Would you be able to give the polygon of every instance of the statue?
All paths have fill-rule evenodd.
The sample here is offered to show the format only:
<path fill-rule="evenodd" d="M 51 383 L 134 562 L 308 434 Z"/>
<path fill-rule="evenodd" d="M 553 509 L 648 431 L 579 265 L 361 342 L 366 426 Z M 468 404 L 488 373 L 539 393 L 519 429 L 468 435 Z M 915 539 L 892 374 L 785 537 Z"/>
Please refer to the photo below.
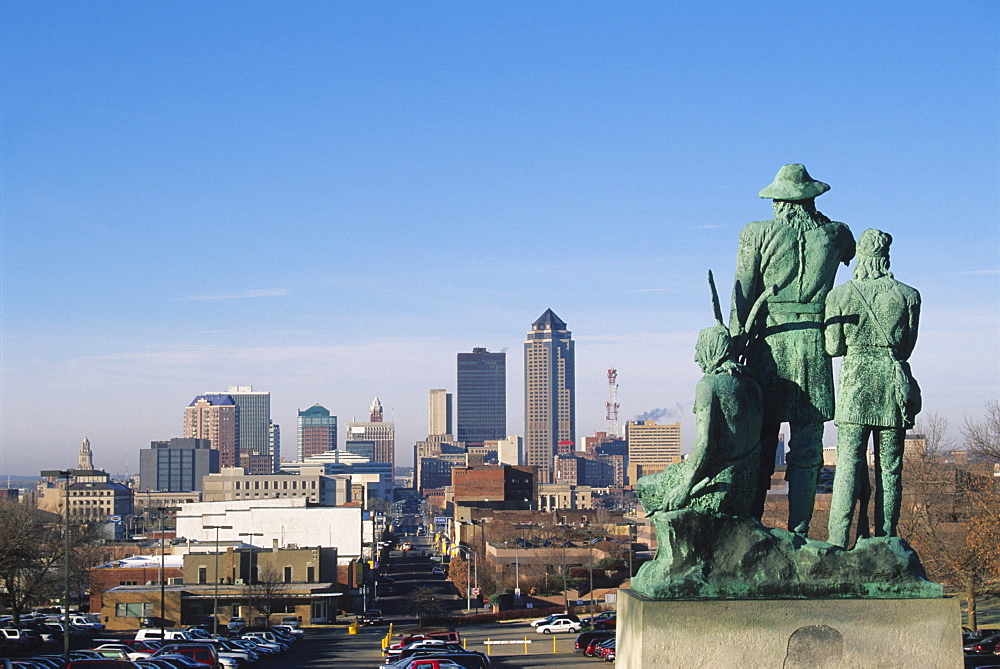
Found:
<path fill-rule="evenodd" d="M 822 460 L 823 423 L 833 418 L 834 406 L 832 365 L 824 350 L 822 325 L 825 298 L 835 280 L 838 263 L 848 264 L 856 252 L 853 236 L 846 225 L 830 220 L 815 208 L 815 198 L 830 189 L 827 184 L 813 180 L 802 164 L 783 165 L 773 182 L 759 193 L 760 197 L 773 199 L 774 220 L 747 223 L 740 234 L 730 326 L 744 325 L 749 329 L 757 324 L 746 322 L 751 310 L 766 288 L 774 285 L 778 293 L 767 299 L 761 312 L 760 337 L 749 339 L 745 365 L 762 390 L 764 399 L 758 483 L 752 513 L 759 519 L 763 514 L 765 496 L 773 473 L 780 423 L 790 423 L 789 452 L 786 459 L 789 503 L 788 529 L 803 536 L 808 532 Z"/>
<path fill-rule="evenodd" d="M 814 209 L 812 199 L 829 187 L 810 179 L 802 165 L 785 166 L 761 196 L 775 198 L 776 220 L 749 224 L 742 230 L 730 324 L 725 327 L 711 272 L 709 276 L 717 325 L 699 332 L 695 359 L 704 374 L 696 386 L 697 439 L 689 458 L 636 481 L 636 492 L 657 533 L 656 558 L 643 564 L 631 581 L 632 591 L 648 599 L 939 598 L 943 587 L 927 580 L 916 553 L 895 533 L 899 507 L 899 467 L 903 435 L 918 408 L 919 395 L 905 362 L 915 338 L 919 295 L 888 274 L 888 236 L 871 230 L 862 235 L 855 280 L 830 292 L 838 264 L 854 258 L 855 244 L 846 225 L 832 222 Z M 843 355 L 840 402 L 836 409 L 839 463 L 830 533 L 842 532 L 844 539 L 830 543 L 807 538 L 822 452 L 823 421 L 834 417 L 831 360 L 826 354 Z M 764 527 L 759 520 L 767 481 L 773 468 L 777 429 L 782 420 L 792 423 L 789 530 Z M 870 434 L 876 435 L 882 478 L 878 488 L 876 537 L 861 538 L 851 550 L 844 549 L 855 499 L 863 496 L 864 444 Z"/>
<path fill-rule="evenodd" d="M 637 493 L 649 517 L 660 511 L 672 511 L 687 507 L 734 516 L 749 516 L 756 485 L 762 398 L 759 386 L 747 376 L 744 366 L 734 360 L 732 340 L 727 328 L 720 324 L 700 331 L 697 343 L 695 359 L 705 374 L 696 386 L 694 408 L 697 419 L 697 440 L 688 459 L 668 466 L 660 473 L 640 478 L 637 484 Z"/>
<path fill-rule="evenodd" d="M 906 429 L 913 426 L 916 413 L 920 411 L 920 392 L 907 363 L 916 343 L 920 306 L 918 291 L 894 279 L 889 270 L 890 235 L 875 229 L 863 231 L 858 243 L 854 279 L 832 290 L 826 300 L 826 352 L 832 356 L 844 356 L 840 371 L 835 418 L 837 429 L 837 468 L 829 521 L 829 543 L 843 547 L 847 545 L 856 500 L 864 499 L 867 481 L 866 450 L 869 437 L 873 438 L 877 473 L 875 485 L 875 535 L 896 537 L 902 490 L 902 456 Z"/>

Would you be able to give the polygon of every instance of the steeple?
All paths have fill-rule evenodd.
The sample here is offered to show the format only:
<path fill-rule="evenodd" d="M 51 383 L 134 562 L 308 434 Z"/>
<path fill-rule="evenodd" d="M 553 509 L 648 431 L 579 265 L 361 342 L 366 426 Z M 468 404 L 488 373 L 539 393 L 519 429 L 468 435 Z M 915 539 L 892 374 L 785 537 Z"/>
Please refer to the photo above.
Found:
<path fill-rule="evenodd" d="M 370 408 L 370 422 L 383 422 L 383 409 L 378 397 L 376 396 L 373 401 Z"/>
<path fill-rule="evenodd" d="M 82 442 L 81 448 L 79 452 L 78 463 L 77 469 L 80 470 L 92 471 L 94 469 L 92 461 L 92 453 L 89 440 L 85 437 Z"/>

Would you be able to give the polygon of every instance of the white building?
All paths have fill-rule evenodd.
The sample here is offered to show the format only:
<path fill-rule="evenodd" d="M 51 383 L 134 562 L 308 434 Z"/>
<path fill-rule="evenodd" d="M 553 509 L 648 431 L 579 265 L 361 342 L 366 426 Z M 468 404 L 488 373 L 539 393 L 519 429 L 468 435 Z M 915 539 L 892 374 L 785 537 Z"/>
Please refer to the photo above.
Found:
<path fill-rule="evenodd" d="M 182 505 L 176 516 L 178 537 L 203 542 L 216 542 L 216 530 L 208 527 L 223 526 L 228 528 L 218 530 L 218 541 L 223 542 L 245 541 L 256 546 L 285 548 L 296 547 L 337 547 L 339 559 L 357 557 L 361 554 L 362 524 L 361 507 L 325 507 L 307 506 L 304 497 L 241 501 L 205 502 Z M 372 539 L 372 523 L 364 522 L 365 542 L 370 543 Z"/>

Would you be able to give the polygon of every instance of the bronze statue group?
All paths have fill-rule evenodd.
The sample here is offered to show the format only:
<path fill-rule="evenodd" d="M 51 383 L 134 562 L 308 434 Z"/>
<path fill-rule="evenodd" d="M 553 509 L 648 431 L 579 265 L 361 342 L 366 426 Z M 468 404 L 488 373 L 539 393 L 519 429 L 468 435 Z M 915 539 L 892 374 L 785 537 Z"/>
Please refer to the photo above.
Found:
<path fill-rule="evenodd" d="M 916 341 L 920 304 L 919 292 L 895 279 L 889 269 L 890 234 L 874 229 L 865 230 L 856 242 L 847 225 L 832 221 L 815 208 L 815 199 L 830 187 L 812 179 L 802 164 L 785 165 L 759 197 L 773 199 L 774 219 L 746 224 L 740 235 L 729 326 L 724 325 L 713 282 L 712 288 L 717 324 L 699 333 L 695 358 L 705 375 L 696 386 L 697 439 L 689 459 L 638 481 L 637 492 L 648 515 L 685 508 L 760 519 L 774 470 L 780 425 L 790 425 L 786 469 L 789 531 L 802 536 L 808 534 L 823 457 L 824 424 L 833 419 L 837 430 L 837 464 L 828 530 L 830 544 L 847 548 L 855 507 L 862 502 L 857 535 L 895 537 L 901 500 L 903 440 L 920 408 L 920 392 L 907 363 Z M 866 511 L 871 490 L 866 453 L 870 440 L 875 453 L 874 528 L 869 527 Z M 856 259 L 852 279 L 834 288 L 838 265 Z M 835 393 L 832 358 L 843 356 Z"/>

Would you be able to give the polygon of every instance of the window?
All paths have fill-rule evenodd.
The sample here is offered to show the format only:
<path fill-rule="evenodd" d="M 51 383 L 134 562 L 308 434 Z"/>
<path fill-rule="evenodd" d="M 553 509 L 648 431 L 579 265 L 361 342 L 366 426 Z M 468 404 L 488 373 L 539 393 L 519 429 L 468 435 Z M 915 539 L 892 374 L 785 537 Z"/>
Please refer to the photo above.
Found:
<path fill-rule="evenodd" d="M 285 566 L 284 569 L 283 579 L 285 583 L 292 583 L 292 566 Z"/>
<path fill-rule="evenodd" d="M 116 617 L 135 617 L 135 618 L 153 616 L 153 604 L 139 602 L 137 603 L 116 603 Z"/>
<path fill-rule="evenodd" d="M 207 566 L 199 566 L 198 571 L 198 584 L 207 584 Z"/>
<path fill-rule="evenodd" d="M 315 581 L 315 566 L 307 566 L 307 582 L 311 583 Z"/>

